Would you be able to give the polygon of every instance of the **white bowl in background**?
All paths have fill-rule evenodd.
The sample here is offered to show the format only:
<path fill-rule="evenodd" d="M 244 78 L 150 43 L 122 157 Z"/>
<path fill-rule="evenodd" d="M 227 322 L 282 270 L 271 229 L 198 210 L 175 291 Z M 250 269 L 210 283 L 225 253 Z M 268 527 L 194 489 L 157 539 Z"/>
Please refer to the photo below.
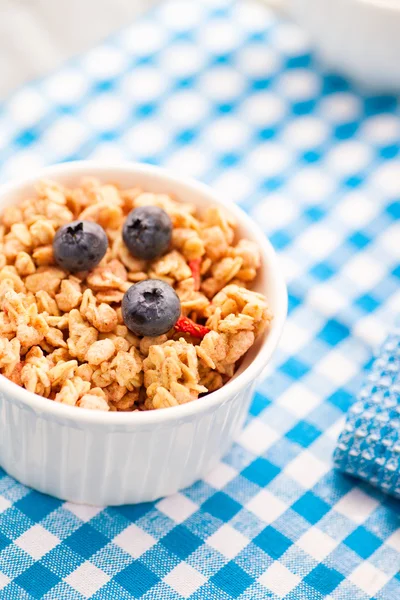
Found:
<path fill-rule="evenodd" d="M 258 340 L 246 355 L 234 377 L 221 389 L 203 398 L 181 406 L 145 412 L 104 412 L 66 406 L 31 393 L 0 375 L 0 465 L 13 477 L 32 488 L 70 501 L 104 506 L 155 500 L 190 485 L 206 474 L 229 448 L 234 437 L 242 427 L 248 409 L 255 383 L 274 352 L 281 334 L 287 311 L 287 291 L 275 252 L 258 226 L 238 207 L 218 197 L 205 185 L 176 176 L 160 168 L 130 163 L 117 166 L 108 166 L 98 162 L 82 161 L 61 164 L 45 168 L 32 177 L 7 184 L 0 188 L 0 210 L 32 194 L 34 182 L 45 177 L 70 186 L 77 185 L 82 176 L 93 175 L 105 182 L 117 182 L 123 187 L 139 186 L 148 191 L 171 193 L 181 200 L 194 203 L 201 209 L 210 204 L 222 206 L 238 220 L 238 235 L 256 241 L 261 251 L 262 266 L 253 288 L 267 295 L 274 317 L 270 330 Z"/>
<path fill-rule="evenodd" d="M 341 73 L 352 78 L 368 91 L 400 92 L 400 0 L 266 0 L 267 4 L 286 10 L 310 36 L 318 54 L 327 64 Z"/>

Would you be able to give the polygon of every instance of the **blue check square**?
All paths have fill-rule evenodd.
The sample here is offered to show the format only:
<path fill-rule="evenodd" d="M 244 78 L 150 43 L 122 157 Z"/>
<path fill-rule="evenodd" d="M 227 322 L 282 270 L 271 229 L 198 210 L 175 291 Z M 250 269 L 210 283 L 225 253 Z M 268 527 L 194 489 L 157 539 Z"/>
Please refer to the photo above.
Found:
<path fill-rule="evenodd" d="M 5 549 L 8 545 L 12 543 L 12 540 L 11 540 L 1 533 L 0 534 L 0 552 Z"/>
<path fill-rule="evenodd" d="M 292 509 L 294 510 L 312 524 L 316 523 L 326 514 L 331 510 L 330 505 L 314 494 L 310 491 L 308 491 L 293 504 Z"/>
<path fill-rule="evenodd" d="M 255 459 L 251 464 L 242 471 L 242 475 L 252 482 L 264 487 L 267 485 L 280 473 L 281 469 L 266 459 L 260 457 Z"/>
<path fill-rule="evenodd" d="M 254 395 L 251 406 L 250 407 L 250 414 L 255 417 L 262 413 L 270 404 L 270 402 L 263 394 L 256 392 Z"/>
<path fill-rule="evenodd" d="M 310 270 L 310 274 L 314 276 L 317 280 L 322 281 L 326 281 L 331 278 L 335 275 L 335 269 L 328 263 L 324 261 L 315 264 Z"/>
<path fill-rule="evenodd" d="M 295 426 L 286 433 L 286 437 L 292 441 L 300 445 L 305 448 L 309 446 L 321 435 L 321 431 L 317 429 L 314 425 L 306 421 L 299 421 Z"/>
<path fill-rule="evenodd" d="M 38 139 L 38 135 L 36 131 L 33 129 L 26 129 L 28 130 L 21 131 L 17 137 L 15 138 L 14 143 L 19 146 L 25 147 L 29 146 L 34 143 Z"/>
<path fill-rule="evenodd" d="M 293 294 L 294 293 L 289 293 L 288 296 L 288 311 L 290 315 L 297 307 L 301 305 L 301 299 Z"/>
<path fill-rule="evenodd" d="M 86 523 L 69 536 L 63 543 L 79 555 L 87 559 L 89 558 L 108 543 L 108 539 L 102 534 L 96 530 L 90 525 Z"/>
<path fill-rule="evenodd" d="M 114 86 L 114 84 L 113 80 L 100 80 L 102 81 L 98 81 L 95 85 L 95 91 L 100 94 L 108 92 L 112 90 Z"/>
<path fill-rule="evenodd" d="M 304 582 L 306 583 L 319 592 L 328 596 L 343 580 L 344 576 L 334 569 L 328 567 L 323 564 L 319 564 L 304 578 Z"/>
<path fill-rule="evenodd" d="M 112 508 L 111 510 L 114 511 L 123 516 L 131 522 L 135 522 L 144 516 L 153 509 L 154 503 L 147 502 L 149 503 L 142 503 L 134 505 L 124 505 Z"/>
<path fill-rule="evenodd" d="M 304 212 L 305 216 L 307 216 L 311 221 L 316 222 L 322 220 L 326 214 L 326 212 L 322 207 L 316 206 L 312 206 Z"/>
<path fill-rule="evenodd" d="M 211 578 L 212 583 L 233 598 L 236 598 L 242 594 L 254 581 L 250 575 L 249 575 L 233 561 L 230 561 Z"/>
<path fill-rule="evenodd" d="M 365 248 L 371 241 L 371 239 L 361 231 L 357 231 L 352 234 L 349 238 L 349 242 L 355 246 L 356 248 L 361 249 Z"/>
<path fill-rule="evenodd" d="M 227 521 L 233 518 L 241 509 L 241 505 L 228 495 L 223 492 L 218 492 L 213 494 L 210 498 L 206 500 L 202 507 L 205 512 L 208 512 L 212 515 L 224 521 Z"/>
<path fill-rule="evenodd" d="M 342 411 L 347 413 L 347 411 L 353 403 L 355 399 L 353 395 L 346 390 L 342 388 L 338 388 L 327 400 Z"/>
<path fill-rule="evenodd" d="M 331 346 L 335 346 L 344 340 L 348 337 L 350 333 L 349 328 L 345 325 L 334 319 L 330 319 L 325 325 L 318 335 L 319 338 L 324 341 Z"/>
<path fill-rule="evenodd" d="M 344 541 L 347 546 L 353 550 L 360 556 L 365 559 L 369 558 L 381 545 L 382 541 L 375 535 L 366 529 L 362 526 L 360 526 L 351 533 Z"/>
<path fill-rule="evenodd" d="M 276 250 L 282 250 L 290 244 L 291 240 L 287 233 L 284 231 L 277 231 L 269 237 L 272 244 Z"/>
<path fill-rule="evenodd" d="M 167 535 L 160 540 L 160 543 L 171 552 L 177 555 L 181 560 L 185 559 L 204 543 L 202 539 L 192 533 L 189 529 L 182 525 L 178 525 L 171 530 Z"/>
<path fill-rule="evenodd" d="M 292 544 L 291 540 L 286 537 L 272 526 L 267 526 L 263 531 L 254 538 L 254 543 L 258 546 L 265 552 L 275 559 L 279 559 Z"/>
<path fill-rule="evenodd" d="M 374 312 L 379 305 L 379 302 L 370 294 L 365 294 L 361 296 L 355 301 L 355 305 L 362 309 L 364 311 L 368 313 Z"/>
<path fill-rule="evenodd" d="M 55 498 L 38 492 L 34 490 L 32 490 L 13 505 L 35 522 L 39 522 L 52 512 L 61 506 L 62 502 Z"/>
<path fill-rule="evenodd" d="M 309 366 L 305 364 L 299 359 L 291 357 L 280 367 L 280 370 L 292 379 L 299 379 L 303 377 L 309 372 L 310 368 Z"/>
<path fill-rule="evenodd" d="M 115 581 L 130 593 L 134 598 L 138 598 L 145 594 L 154 586 L 158 583 L 159 579 L 155 574 L 139 561 L 134 561 L 115 576 Z"/>
<path fill-rule="evenodd" d="M 387 212 L 394 221 L 399 221 L 400 219 L 400 201 L 396 201 L 392 203 L 387 207 Z"/>
<path fill-rule="evenodd" d="M 37 563 L 35 563 L 15 579 L 15 583 L 17 584 L 35 599 L 40 599 L 52 588 L 59 583 L 60 578 L 37 561 Z"/>

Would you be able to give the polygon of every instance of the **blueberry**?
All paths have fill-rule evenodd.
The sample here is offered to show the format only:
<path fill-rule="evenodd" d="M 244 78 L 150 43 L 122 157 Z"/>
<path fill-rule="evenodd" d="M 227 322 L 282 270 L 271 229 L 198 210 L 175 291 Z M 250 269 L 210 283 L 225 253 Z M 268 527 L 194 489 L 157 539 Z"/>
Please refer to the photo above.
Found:
<path fill-rule="evenodd" d="M 122 235 L 123 239 L 131 254 L 135 257 L 148 260 L 153 259 L 161 255 L 168 247 L 171 239 L 172 231 L 172 223 L 168 214 L 161 208 L 154 206 L 143 206 L 132 210 L 127 217 L 123 227 Z"/>
<path fill-rule="evenodd" d="M 125 325 L 135 334 L 141 336 L 157 336 L 168 332 L 176 323 L 180 315 L 181 309 L 179 297 L 171 286 L 162 280 L 149 279 L 142 281 L 131 286 L 124 295 L 122 302 L 122 314 Z"/>
<path fill-rule="evenodd" d="M 106 253 L 108 245 L 108 241 L 107 236 L 104 230 L 99 224 L 89 221 L 81 220 L 77 220 L 63 226 L 57 231 L 53 241 L 53 251 L 55 260 L 58 265 L 69 272 L 89 271 L 95 267 L 99 263 Z"/>

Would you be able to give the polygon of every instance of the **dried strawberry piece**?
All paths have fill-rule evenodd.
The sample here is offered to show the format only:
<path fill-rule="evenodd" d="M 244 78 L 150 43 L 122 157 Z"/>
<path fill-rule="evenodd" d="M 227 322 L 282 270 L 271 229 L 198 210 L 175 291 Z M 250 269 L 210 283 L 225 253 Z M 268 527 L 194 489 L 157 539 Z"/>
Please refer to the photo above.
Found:
<path fill-rule="evenodd" d="M 187 317 L 181 316 L 176 323 L 174 327 L 177 331 L 190 334 L 191 336 L 199 338 L 203 338 L 210 330 L 209 328 L 201 325 L 197 324 Z"/>
<path fill-rule="evenodd" d="M 188 263 L 189 267 L 190 268 L 192 273 L 192 277 L 194 278 L 195 285 L 195 289 L 196 291 L 200 289 L 200 272 L 201 260 L 199 257 L 198 259 L 194 259 L 189 261 Z"/>

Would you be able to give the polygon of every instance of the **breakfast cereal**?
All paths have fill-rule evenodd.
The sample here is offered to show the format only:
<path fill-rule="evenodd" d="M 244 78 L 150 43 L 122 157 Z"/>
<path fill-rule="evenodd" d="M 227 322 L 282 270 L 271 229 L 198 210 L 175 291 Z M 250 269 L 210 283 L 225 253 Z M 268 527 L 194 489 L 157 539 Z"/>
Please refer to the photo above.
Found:
<path fill-rule="evenodd" d="M 185 404 L 222 387 L 233 375 L 238 363 L 272 319 L 266 297 L 250 289 L 260 266 L 260 253 L 256 243 L 236 237 L 236 222 L 219 207 L 209 207 L 200 216 L 193 205 L 178 201 L 166 194 L 153 194 L 137 188 L 124 189 L 86 177 L 79 187 L 70 189 L 51 181 L 38 182 L 35 194 L 4 210 L 0 223 L 0 373 L 15 383 L 54 402 L 95 410 L 112 411 L 150 410 Z M 134 294 L 140 289 L 149 302 L 162 293 L 174 305 L 168 313 L 172 325 L 158 333 L 156 323 L 141 324 L 149 334 L 139 334 L 126 315 L 136 302 Z M 79 270 L 70 266 L 80 258 L 65 251 L 60 242 L 65 226 L 71 235 L 105 235 L 91 255 L 91 268 Z M 126 224 L 131 218 L 130 227 L 140 228 L 142 223 L 130 216 L 135 208 L 146 217 L 156 207 L 155 217 L 166 221 L 151 249 L 157 256 L 148 257 L 149 248 L 142 248 L 131 230 L 127 233 Z M 168 236 L 168 220 L 173 228 Z"/>

